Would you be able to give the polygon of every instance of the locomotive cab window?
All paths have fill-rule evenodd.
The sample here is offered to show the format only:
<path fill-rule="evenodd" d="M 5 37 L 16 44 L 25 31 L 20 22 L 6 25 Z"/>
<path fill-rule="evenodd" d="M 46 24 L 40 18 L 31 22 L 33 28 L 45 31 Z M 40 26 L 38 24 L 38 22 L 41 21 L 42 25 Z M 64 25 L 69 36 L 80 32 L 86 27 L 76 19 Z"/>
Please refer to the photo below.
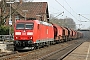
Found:
<path fill-rule="evenodd" d="M 16 25 L 16 29 L 24 29 L 24 24 L 23 23 L 19 23 Z"/>
<path fill-rule="evenodd" d="M 32 31 L 33 27 L 33 23 L 19 23 L 16 25 L 16 29 L 31 29 Z"/>
<path fill-rule="evenodd" d="M 29 24 L 25 24 L 25 29 L 33 29 L 33 23 L 27 23 Z"/>

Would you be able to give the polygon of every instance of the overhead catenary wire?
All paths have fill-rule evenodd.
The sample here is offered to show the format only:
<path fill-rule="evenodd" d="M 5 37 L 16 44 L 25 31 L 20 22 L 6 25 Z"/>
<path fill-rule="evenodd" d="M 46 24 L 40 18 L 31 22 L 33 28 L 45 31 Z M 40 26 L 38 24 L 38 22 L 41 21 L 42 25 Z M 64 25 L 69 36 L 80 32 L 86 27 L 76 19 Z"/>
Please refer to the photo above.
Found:
<path fill-rule="evenodd" d="M 80 14 L 77 15 L 81 16 L 86 19 L 90 21 L 90 19 L 89 19 L 84 16 Z"/>
<path fill-rule="evenodd" d="M 57 10 L 58 12 L 53 12 L 52 10 L 51 11 L 48 11 L 52 13 L 52 15 L 56 15 L 55 17 L 57 17 L 61 15 L 61 13 L 60 10 L 50 5 L 49 5 L 53 10 Z M 62 15 L 65 12 L 63 11 Z M 57 14 L 57 15 L 56 14 Z"/>
<path fill-rule="evenodd" d="M 66 0 L 64 0 L 70 8 L 70 10 L 71 8 L 73 12 L 77 15 L 79 14 L 74 11 L 76 10 L 73 10 L 73 9 L 68 3 Z M 76 19 L 80 22 L 81 22 L 81 19 Z"/>
<path fill-rule="evenodd" d="M 57 15 L 56 17 L 58 17 L 60 15 L 64 13 L 64 10 L 63 12 Z"/>
<path fill-rule="evenodd" d="M 67 4 L 69 6 L 73 11 L 74 12 L 77 14 L 75 11 L 76 10 L 73 10 L 74 9 L 70 6 L 66 0 L 64 0 Z"/>
<path fill-rule="evenodd" d="M 73 14 L 71 14 L 72 13 L 68 11 L 61 3 L 56 0 L 55 0 L 59 5 L 65 9 L 68 13 L 72 15 L 75 19 L 79 21 Z"/>
<path fill-rule="evenodd" d="M 68 1 L 64 0 L 67 4 L 73 11 L 75 13 L 80 16 L 81 16 L 86 19 L 89 20 L 90 20 L 90 19 L 86 18 L 88 17 L 82 16 L 82 15 L 75 12 L 72 8 L 67 2 Z"/>

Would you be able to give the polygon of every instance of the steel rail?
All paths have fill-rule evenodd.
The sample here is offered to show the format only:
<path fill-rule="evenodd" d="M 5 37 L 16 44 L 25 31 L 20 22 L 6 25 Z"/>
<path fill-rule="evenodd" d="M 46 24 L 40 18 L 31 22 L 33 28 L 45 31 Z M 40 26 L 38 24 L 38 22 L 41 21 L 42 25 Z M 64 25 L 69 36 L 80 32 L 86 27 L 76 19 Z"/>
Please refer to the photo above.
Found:
<path fill-rule="evenodd" d="M 54 57 L 53 55 L 55 55 L 55 54 L 59 56 L 60 54 L 59 52 L 61 52 L 62 56 L 58 57 L 58 58 L 55 58 L 55 60 L 61 60 L 66 57 L 67 55 L 70 54 L 72 51 L 75 50 L 77 47 L 80 46 L 83 42 L 81 42 L 80 41 L 76 43 L 72 44 L 64 48 L 51 53 L 38 59 L 38 60 L 46 60 L 47 59 L 48 60 L 48 59 L 54 60 L 53 58 L 50 58 L 52 56 Z M 67 48 L 71 47 L 73 45 L 75 44 L 75 47 L 69 50 L 69 51 L 67 51 L 67 53 L 63 54 L 62 51 L 64 51 L 67 50 Z M 58 54 L 59 53 L 59 55 Z M 79 42 L 80 42 L 80 43 Z M 77 44 L 78 43 L 78 44 Z"/>
<path fill-rule="evenodd" d="M 35 50 L 27 52 L 19 53 L 19 52 L 15 54 L 13 54 L 6 56 L 0 57 L 0 60 L 13 60 L 11 59 L 16 60 L 31 60 L 27 58 L 31 57 L 30 56 L 34 54 L 34 52 L 38 51 L 38 49 Z M 46 57 L 45 56 L 41 58 L 39 56 L 39 59 L 37 57 L 37 60 L 40 60 L 40 59 L 43 60 L 44 58 L 47 58 L 47 57 L 55 54 L 68 48 L 71 47 L 72 44 L 71 44 L 65 48 L 61 49 L 58 50 L 54 52 L 47 55 L 46 56 Z M 79 42 L 75 42 L 74 44 L 76 44 L 80 42 L 79 40 Z"/>
<path fill-rule="evenodd" d="M 20 52 L 14 52 L 16 53 L 6 55 L 1 57 L 0 56 L 0 60 L 7 60 L 20 57 L 21 56 L 25 55 L 29 52 L 18 53 Z"/>
<path fill-rule="evenodd" d="M 82 42 L 76 46 L 65 54 L 63 55 L 59 58 L 56 60 L 62 60 L 67 56 L 78 47 L 84 42 Z"/>
<path fill-rule="evenodd" d="M 12 54 L 16 54 L 18 52 L 7 52 L 9 53 L 5 52 L 4 53 L 0 53 L 0 57 L 7 56 Z"/>

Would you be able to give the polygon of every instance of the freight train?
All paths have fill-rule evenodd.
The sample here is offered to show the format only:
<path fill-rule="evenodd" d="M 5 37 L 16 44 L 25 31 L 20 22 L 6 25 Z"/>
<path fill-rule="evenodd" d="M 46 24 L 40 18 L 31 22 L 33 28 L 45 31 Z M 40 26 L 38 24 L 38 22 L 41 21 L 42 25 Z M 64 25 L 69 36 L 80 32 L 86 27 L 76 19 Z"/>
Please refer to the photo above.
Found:
<path fill-rule="evenodd" d="M 31 49 L 31 47 L 37 48 L 43 46 L 48 46 L 48 45 L 57 43 L 61 42 L 65 42 L 69 40 L 78 39 L 76 38 L 81 38 L 83 34 L 80 32 L 78 32 L 74 30 L 64 27 L 56 25 L 56 24 L 44 22 L 45 21 L 33 20 L 17 20 L 14 26 L 14 49 L 17 50 L 24 50 Z"/>

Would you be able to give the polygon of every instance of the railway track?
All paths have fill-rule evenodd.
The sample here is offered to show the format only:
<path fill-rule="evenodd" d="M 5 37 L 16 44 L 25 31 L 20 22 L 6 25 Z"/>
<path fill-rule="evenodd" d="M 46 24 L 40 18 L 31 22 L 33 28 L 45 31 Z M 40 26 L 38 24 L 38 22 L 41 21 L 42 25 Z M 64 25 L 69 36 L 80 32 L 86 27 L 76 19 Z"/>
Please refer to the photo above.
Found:
<path fill-rule="evenodd" d="M 60 51 L 62 51 L 67 49 L 68 50 L 67 48 L 71 47 L 71 45 L 73 45 L 74 44 L 77 45 L 81 40 L 79 41 L 78 40 L 73 40 L 73 41 L 65 42 L 65 43 L 56 44 L 56 46 L 55 45 L 49 46 L 49 47 L 41 48 L 41 49 L 33 50 L 33 51 L 28 51 L 28 52 L 16 52 L 12 54 L 7 54 L 7 55 L 4 55 L 0 57 L 0 60 L 43 60 L 44 58 L 48 58 L 48 56 L 50 57 L 51 56 L 54 55 L 56 53 L 57 54 L 57 52 L 59 52 L 59 49 L 60 49 Z M 64 55 L 63 54 L 65 54 L 65 53 L 62 53 L 63 56 L 62 56 L 62 59 Z M 67 48 L 64 47 L 68 46 Z M 56 52 L 57 49 L 58 51 Z M 76 41 L 78 41 L 77 43 Z M 62 50 L 61 48 L 63 48 Z M 59 58 L 61 57 L 59 56 Z M 54 53 L 55 50 L 55 53 Z M 44 59 L 47 60 L 47 59 Z M 58 46 L 56 47 L 56 46 Z M 47 55 L 47 54 L 49 54 Z M 42 57 L 42 56 L 44 56 Z M 75 42 L 76 42 L 76 43 Z M 52 53 L 53 52 L 53 53 Z"/>
<path fill-rule="evenodd" d="M 22 57 L 22 56 L 27 55 L 27 54 L 33 52 L 31 51 L 27 52 L 17 52 L 7 53 L 1 54 L 0 59 L 1 60 L 11 60 Z"/>
<path fill-rule="evenodd" d="M 80 41 L 75 43 L 74 43 L 62 49 L 56 51 L 47 55 L 40 58 L 37 60 L 63 60 L 63 58 L 64 58 L 74 50 L 84 42 L 85 41 Z"/>
<path fill-rule="evenodd" d="M 9 53 L 5 52 L 1 52 L 3 53 L 0 53 L 0 57 L 6 56 L 10 55 L 18 53 L 16 52 L 7 52 Z"/>

